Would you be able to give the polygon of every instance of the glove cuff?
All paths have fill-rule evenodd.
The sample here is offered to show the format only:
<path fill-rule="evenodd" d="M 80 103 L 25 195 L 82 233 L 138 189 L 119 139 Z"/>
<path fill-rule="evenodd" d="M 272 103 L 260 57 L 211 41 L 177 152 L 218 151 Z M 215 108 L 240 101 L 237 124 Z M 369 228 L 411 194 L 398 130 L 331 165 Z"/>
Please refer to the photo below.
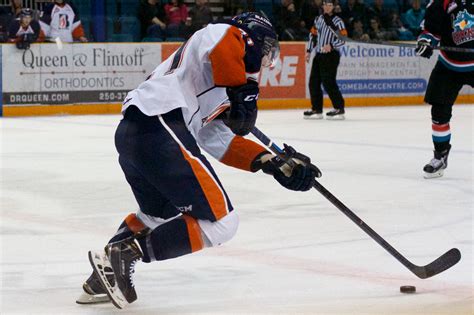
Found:
<path fill-rule="evenodd" d="M 250 169 L 251 172 L 256 172 L 262 169 L 263 168 L 263 164 L 269 162 L 273 156 L 269 151 L 263 151 L 255 157 L 256 158 L 252 161 Z"/>
<path fill-rule="evenodd" d="M 440 38 L 438 38 L 434 35 L 428 32 L 424 32 L 420 34 L 418 38 L 418 41 L 428 41 L 430 44 L 430 46 L 435 47 L 439 44 L 440 40 Z"/>

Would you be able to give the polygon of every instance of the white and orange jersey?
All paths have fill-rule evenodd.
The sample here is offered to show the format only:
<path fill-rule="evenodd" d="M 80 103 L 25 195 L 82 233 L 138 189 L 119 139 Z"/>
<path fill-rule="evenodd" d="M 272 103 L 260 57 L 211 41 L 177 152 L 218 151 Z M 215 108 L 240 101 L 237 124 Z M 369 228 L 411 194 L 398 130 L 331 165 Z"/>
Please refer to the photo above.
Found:
<path fill-rule="evenodd" d="M 76 39 L 85 36 L 83 28 L 77 12 L 73 5 L 67 3 L 60 5 L 53 3 L 46 6 L 42 14 L 40 21 L 41 28 L 47 37 L 55 38 L 59 37 L 64 42 L 72 42 Z"/>
<path fill-rule="evenodd" d="M 148 79 L 127 95 L 122 108 L 122 113 L 131 104 L 137 106 L 145 115 L 152 116 L 163 114 L 177 108 L 182 108 L 185 115 L 198 120 L 207 119 L 227 98 L 225 87 L 239 86 L 245 84 L 249 78 L 257 81 L 257 73 L 246 73 L 244 61 L 246 50 L 246 33 L 237 27 L 226 24 L 211 24 L 197 32 L 175 52 L 155 69 Z"/>
<path fill-rule="evenodd" d="M 229 24 L 211 24 L 197 32 L 173 54 L 156 68 L 147 80 L 142 83 L 134 90 L 128 93 L 122 107 L 122 113 L 131 105 L 136 105 L 145 115 L 154 116 L 169 112 L 181 107 L 186 125 L 201 147 L 217 159 L 227 164 L 241 168 L 233 164 L 238 163 L 231 152 L 238 151 L 236 146 L 243 146 L 243 137 L 236 137 L 228 127 L 223 124 L 221 120 L 213 120 L 229 106 L 225 87 L 239 86 L 247 83 L 247 79 L 257 81 L 258 73 L 247 73 L 244 58 L 249 46 L 253 45 L 252 41 L 245 31 Z M 263 147 L 259 146 L 252 150 L 264 151 Z M 247 146 L 255 147 L 248 141 Z M 247 150 L 241 147 L 242 153 Z"/>

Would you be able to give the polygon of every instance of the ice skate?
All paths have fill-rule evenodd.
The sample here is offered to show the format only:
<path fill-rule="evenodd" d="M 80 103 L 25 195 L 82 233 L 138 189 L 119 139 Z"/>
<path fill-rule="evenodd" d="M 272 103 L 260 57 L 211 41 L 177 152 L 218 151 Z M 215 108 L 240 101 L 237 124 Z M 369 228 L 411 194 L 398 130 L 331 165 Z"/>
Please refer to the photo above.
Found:
<path fill-rule="evenodd" d="M 314 110 L 308 110 L 304 112 L 304 119 L 312 119 L 316 120 L 323 119 L 323 114 L 321 113 L 319 113 Z"/>
<path fill-rule="evenodd" d="M 334 109 L 326 114 L 326 118 L 329 120 L 344 120 L 345 118 L 344 113 L 345 115 L 345 113 L 344 109 Z"/>
<path fill-rule="evenodd" d="M 132 278 L 136 262 L 140 260 L 143 255 L 139 247 L 134 238 L 128 238 L 128 239 L 107 245 L 105 252 L 89 252 L 89 260 L 95 271 L 100 278 L 101 283 L 106 289 L 108 295 L 116 307 L 121 309 L 126 305 L 135 301 L 137 297 Z M 110 274 L 114 275 L 114 281 L 110 281 Z"/>
<path fill-rule="evenodd" d="M 111 301 L 107 294 L 106 289 L 102 285 L 98 277 L 94 272 L 86 281 L 83 285 L 83 291 L 76 301 L 76 303 L 81 304 L 93 304 L 106 303 Z M 109 276 L 109 282 L 115 281 L 113 276 Z"/>
<path fill-rule="evenodd" d="M 429 163 L 425 165 L 423 169 L 424 173 L 424 178 L 428 179 L 433 178 L 442 177 L 445 169 L 447 168 L 448 164 L 448 157 L 451 146 L 450 147 L 450 144 L 448 149 L 441 152 L 435 150 L 434 153 L 434 157 Z"/>

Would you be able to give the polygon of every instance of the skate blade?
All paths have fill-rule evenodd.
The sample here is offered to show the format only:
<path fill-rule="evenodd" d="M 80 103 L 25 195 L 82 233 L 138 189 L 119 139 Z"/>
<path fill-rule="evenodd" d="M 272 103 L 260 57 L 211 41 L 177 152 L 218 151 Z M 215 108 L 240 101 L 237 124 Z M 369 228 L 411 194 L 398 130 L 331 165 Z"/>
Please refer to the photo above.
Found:
<path fill-rule="evenodd" d="M 79 304 L 85 305 L 96 304 L 107 303 L 111 302 L 111 300 L 108 296 L 107 294 L 103 294 L 91 295 L 84 292 L 77 298 L 76 303 Z"/>
<path fill-rule="evenodd" d="M 428 173 L 424 172 L 424 178 L 426 179 L 430 179 L 442 177 L 444 173 L 444 170 L 442 169 L 438 171 L 433 173 Z"/>
<path fill-rule="evenodd" d="M 319 116 L 313 115 L 311 116 L 303 116 L 304 119 L 309 120 L 322 120 L 323 118 L 323 116 L 321 115 Z"/>
<path fill-rule="evenodd" d="M 345 117 L 342 113 L 341 115 L 331 116 L 326 116 L 326 119 L 329 120 L 345 120 Z"/>
<path fill-rule="evenodd" d="M 111 285 L 107 279 L 106 274 L 110 272 L 105 270 L 106 267 L 112 271 L 111 265 L 104 253 L 99 252 L 95 252 L 89 251 L 88 255 L 90 263 L 95 273 L 98 277 L 102 285 L 106 290 L 107 294 L 111 301 L 117 308 L 121 309 L 128 304 L 123 294 L 118 287 L 116 280 L 114 286 Z"/>

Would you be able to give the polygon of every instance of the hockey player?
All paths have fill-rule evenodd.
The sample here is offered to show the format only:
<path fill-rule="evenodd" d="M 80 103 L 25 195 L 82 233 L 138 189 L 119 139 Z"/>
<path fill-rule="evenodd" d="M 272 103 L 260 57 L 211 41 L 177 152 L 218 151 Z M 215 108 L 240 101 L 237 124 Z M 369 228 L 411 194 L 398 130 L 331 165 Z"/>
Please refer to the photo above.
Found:
<path fill-rule="evenodd" d="M 31 9 L 27 8 L 23 8 L 19 14 L 19 18 L 13 21 L 12 22 L 9 28 L 8 38 L 8 42 L 15 43 L 19 49 L 28 49 L 31 43 L 36 42 L 40 42 L 44 41 L 45 36 L 38 22 L 32 18 L 33 13 Z"/>
<path fill-rule="evenodd" d="M 452 114 L 452 108 L 459 92 L 464 85 L 474 86 L 474 53 L 445 51 L 441 50 L 438 60 L 431 74 L 425 96 L 425 102 L 431 104 L 432 132 L 432 137 L 434 145 L 434 157 L 423 169 L 425 178 L 441 177 L 448 164 L 448 156 L 451 148 L 450 141 L 451 137 L 450 126 L 450 121 Z M 468 48 L 474 48 L 474 2 L 462 0 L 431 0 L 427 7 L 424 23 L 422 23 L 423 30 L 418 39 L 418 45 L 415 50 L 418 55 L 429 59 L 433 52 L 433 47 L 438 45 Z"/>
<path fill-rule="evenodd" d="M 76 9 L 72 4 L 68 4 L 66 0 L 55 0 L 54 2 L 47 5 L 45 7 L 40 20 L 41 27 L 48 38 L 56 39 L 57 38 L 64 42 L 72 42 L 74 41 L 87 42 L 83 28 Z"/>
<path fill-rule="evenodd" d="M 262 171 L 273 176 L 281 185 L 290 190 L 307 191 L 313 186 L 315 177 L 321 176 L 319 169 L 311 163 L 309 158 L 289 147 L 285 148 L 286 157 L 298 163 L 292 167 L 270 153 L 262 146 L 243 137 L 253 129 L 257 116 L 257 102 L 259 91 L 257 76 L 262 66 L 266 67 L 274 63 L 279 51 L 277 37 L 271 24 L 265 17 L 256 13 L 244 13 L 231 20 L 209 25 L 196 33 L 175 52 L 154 70 L 148 79 L 127 95 L 122 108 L 123 118 L 116 131 L 115 142 L 119 155 L 119 162 L 131 187 L 139 206 L 138 212 L 127 216 L 103 251 L 91 251 L 88 256 L 95 273 L 83 284 L 84 294 L 78 299 L 77 303 L 94 303 L 110 299 L 116 307 L 121 308 L 137 299 L 132 279 L 135 263 L 140 260 L 144 262 L 160 261 L 196 252 L 206 247 L 217 246 L 231 239 L 237 231 L 239 219 L 222 185 L 208 160 L 201 154 L 200 147 L 224 164 L 252 172 Z"/>

